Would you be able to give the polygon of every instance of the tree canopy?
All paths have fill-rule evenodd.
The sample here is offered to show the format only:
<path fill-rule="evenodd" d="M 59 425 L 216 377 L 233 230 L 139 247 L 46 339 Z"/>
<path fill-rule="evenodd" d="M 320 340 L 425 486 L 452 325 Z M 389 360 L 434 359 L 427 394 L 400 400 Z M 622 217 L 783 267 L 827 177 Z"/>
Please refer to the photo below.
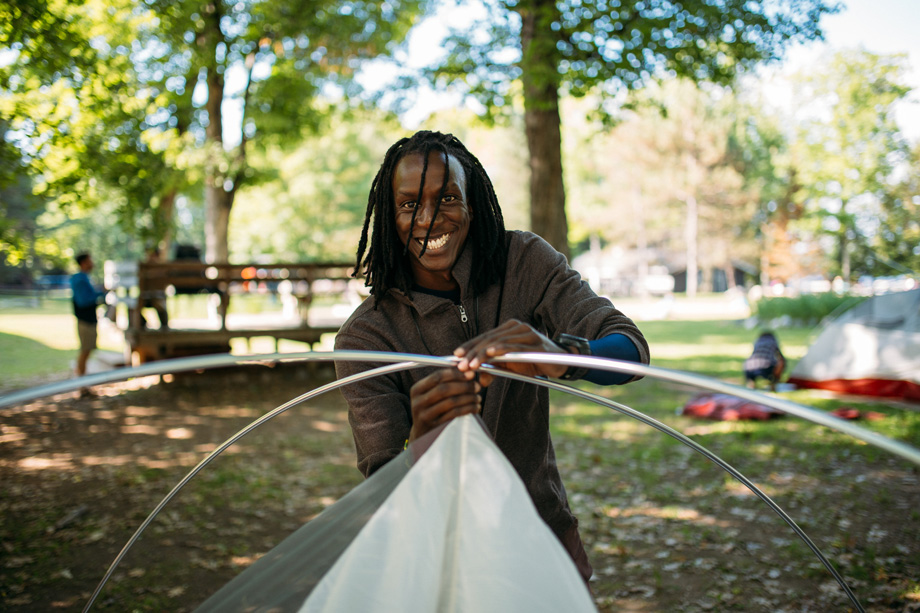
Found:
<path fill-rule="evenodd" d="M 895 196 L 893 187 L 906 172 L 913 176 L 915 169 L 909 162 L 909 149 L 894 120 L 894 106 L 911 91 L 904 83 L 905 57 L 896 55 L 883 56 L 863 51 L 841 51 L 799 76 L 797 103 L 797 131 L 791 144 L 791 161 L 805 187 L 809 210 L 820 222 L 820 230 L 834 241 L 834 265 L 832 273 L 848 281 L 859 275 L 877 271 L 877 266 L 866 266 L 872 260 L 873 243 L 880 234 L 881 213 L 887 209 L 886 220 L 897 219 L 892 207 L 897 201 L 909 206 L 909 201 Z"/>
<path fill-rule="evenodd" d="M 597 108 L 602 113 L 622 91 L 638 89 L 665 76 L 684 76 L 696 81 L 729 82 L 741 70 L 760 62 L 778 59 L 788 43 L 821 37 L 820 17 L 837 10 L 836 4 L 822 0 L 779 0 L 764 2 L 741 0 L 685 0 L 489 0 L 484 17 L 454 31 L 447 41 L 447 58 L 430 69 L 435 82 L 456 85 L 479 100 L 491 114 L 509 108 L 517 97 L 522 95 L 531 171 L 531 228 L 549 240 L 558 250 L 568 253 L 561 147 L 559 95 L 582 96 L 589 92 L 603 92 L 609 99 Z"/>
<path fill-rule="evenodd" d="M 259 180 L 259 171 L 247 161 L 248 147 L 300 138 L 302 128 L 320 127 L 331 99 L 346 97 L 355 88 L 353 77 L 361 61 L 386 52 L 403 37 L 423 6 L 418 0 L 343 0 L 338 2 L 150 0 L 38 0 L 18 4 L 0 13 L 0 42 L 12 60 L 0 69 L 0 115 L 7 120 L 38 181 L 36 190 L 66 206 L 91 206 L 112 195 L 121 198 L 125 219 L 137 219 L 139 210 L 158 209 L 148 234 L 162 236 L 162 224 L 171 217 L 175 197 L 185 185 L 203 184 L 207 215 L 206 255 L 210 261 L 225 261 L 228 254 L 227 235 L 233 199 L 241 186 Z M 100 181 L 114 188 L 100 195 Z"/>
<path fill-rule="evenodd" d="M 331 22 L 321 29 L 287 4 L 93 0 L 62 2 L 47 0 L 0 8 L 0 126 L 0 248 L 3 258 L 18 265 L 43 257 L 45 271 L 66 262 L 66 247 L 125 257 L 166 236 L 200 244 L 207 224 L 209 259 L 274 257 L 282 259 L 349 257 L 372 175 L 398 127 L 391 114 L 353 109 L 358 93 L 353 78 L 363 59 L 394 49 L 418 11 L 377 38 L 367 19 L 385 20 L 394 3 L 317 5 L 303 9 Z M 469 111 L 450 110 L 429 118 L 424 127 L 456 132 L 485 164 L 515 228 L 526 226 L 528 163 L 532 214 L 554 194 L 571 198 L 571 238 L 581 245 L 616 242 L 644 253 L 669 253 L 670 266 L 686 254 L 687 269 L 727 268 L 733 258 L 760 265 L 763 282 L 828 272 L 848 279 L 917 270 L 917 158 L 893 122 L 893 109 L 906 95 L 904 58 L 848 50 L 813 66 L 799 79 L 791 114 L 769 111 L 754 78 L 742 92 L 694 80 L 727 79 L 754 51 L 730 53 L 708 68 L 706 51 L 689 50 L 640 18 L 636 43 L 653 40 L 644 65 L 634 66 L 625 45 L 622 72 L 612 72 L 614 41 L 623 38 L 630 11 L 642 16 L 649 3 L 599 4 L 557 7 L 562 30 L 548 29 L 571 43 L 588 30 L 587 11 L 610 11 L 591 20 L 594 37 L 577 49 L 562 45 L 550 53 L 554 106 L 525 103 L 524 55 L 515 36 L 525 35 L 521 5 L 491 4 L 490 30 L 451 37 L 447 59 L 431 73 L 462 84 L 495 114 L 509 112 L 507 125 L 476 123 Z M 796 2 L 785 26 L 805 36 L 807 12 Z M 600 24 L 622 22 L 601 53 Z M 688 33 L 700 22 L 689 14 L 671 17 Z M 782 49 L 778 33 L 760 47 L 764 57 Z M 452 73 L 451 62 L 478 49 L 489 56 L 475 57 Z M 541 126 L 560 127 L 564 115 L 567 129 L 546 142 Z M 535 189 L 535 181 L 555 178 L 558 191 Z M 686 65 L 689 78 L 677 79 L 669 62 Z M 815 20 L 830 9 L 810 2 Z M 766 26 L 752 18 L 747 38 Z M 570 189 L 560 190 L 563 160 Z M 668 49 L 669 56 L 653 62 L 654 50 Z M 705 245 L 694 250 L 695 236 L 706 236 Z M 585 52 L 595 46 L 594 70 Z M 421 4 L 399 5 L 421 11 Z"/>

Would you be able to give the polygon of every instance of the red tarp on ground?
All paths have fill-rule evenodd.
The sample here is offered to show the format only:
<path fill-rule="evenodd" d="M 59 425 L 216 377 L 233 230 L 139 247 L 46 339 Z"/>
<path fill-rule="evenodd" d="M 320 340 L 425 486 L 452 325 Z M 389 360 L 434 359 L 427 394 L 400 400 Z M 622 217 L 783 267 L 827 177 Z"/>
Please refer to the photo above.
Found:
<path fill-rule="evenodd" d="M 783 416 L 784 414 L 769 407 L 726 394 L 704 394 L 693 398 L 685 404 L 681 411 L 681 415 L 722 421 L 755 420 L 768 420 L 772 418 Z"/>

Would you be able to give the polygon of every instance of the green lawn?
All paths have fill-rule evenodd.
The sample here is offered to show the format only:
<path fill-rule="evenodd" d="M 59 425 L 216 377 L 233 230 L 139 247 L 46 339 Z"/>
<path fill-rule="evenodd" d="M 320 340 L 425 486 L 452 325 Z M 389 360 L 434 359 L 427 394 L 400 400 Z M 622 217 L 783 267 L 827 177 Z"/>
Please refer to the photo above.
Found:
<path fill-rule="evenodd" d="M 710 321 L 652 321 L 639 324 L 650 345 L 653 366 L 690 372 L 735 385 L 743 385 L 742 361 L 749 355 L 758 330 L 747 329 L 738 322 Z M 821 391 L 803 389 L 777 393 L 779 397 L 820 410 L 830 411 L 843 406 L 884 413 L 889 419 L 860 422 L 864 427 L 920 447 L 920 411 L 905 410 L 901 403 L 884 399 L 836 397 Z M 648 377 L 642 381 L 621 387 L 603 388 L 582 384 L 589 390 L 643 412 L 680 431 L 697 422 L 676 414 L 678 409 L 691 397 L 707 390 L 687 388 Z M 793 445 L 798 432 L 802 433 L 802 445 L 822 436 L 815 433 L 826 431 L 825 427 L 799 423 L 796 417 L 780 422 L 721 422 L 708 428 L 714 435 L 733 432 L 741 435 L 740 448 L 747 449 L 761 437 L 769 441 L 768 445 Z M 554 406 L 558 406 L 561 418 L 552 423 L 561 431 L 596 423 L 597 427 L 587 427 L 586 436 L 604 435 L 615 429 L 623 436 L 623 424 L 618 422 L 627 418 L 614 415 L 606 408 L 562 394 L 557 394 Z M 806 352 L 818 330 L 813 328 L 789 328 L 776 332 L 788 361 L 786 376 Z M 658 455 L 665 451 L 645 441 L 631 447 L 636 453 Z M 647 426 L 638 425 L 625 428 L 642 436 L 661 437 Z M 846 445 L 863 446 L 860 442 L 847 440 Z M 670 440 L 661 440 L 660 445 L 671 445 Z M 702 433 L 707 428 L 696 428 Z M 717 440 L 729 440 L 721 436 Z"/>
<path fill-rule="evenodd" d="M 747 610 L 753 595 L 764 607 L 749 610 L 849 610 L 814 555 L 767 506 L 736 480 L 707 459 L 659 431 L 597 404 L 553 391 L 551 424 L 558 462 L 599 579 L 594 590 L 599 610 L 709 610 L 682 607 L 688 594 L 705 594 L 716 610 Z M 869 611 L 908 610 L 920 600 L 917 578 L 920 567 L 920 498 L 916 465 L 824 426 L 789 416 L 767 421 L 709 421 L 678 415 L 679 408 L 701 391 L 648 378 L 625 386 L 604 389 L 582 383 L 578 386 L 628 406 L 679 431 L 735 468 L 775 501 L 813 539 L 863 599 L 878 603 Z M 639 323 L 651 345 L 652 365 L 695 372 L 740 386 L 743 364 L 758 333 L 733 322 L 705 321 L 659 321 Z M 845 406 L 883 414 L 880 420 L 856 422 L 863 427 L 920 449 L 920 407 L 895 401 L 838 397 L 816 390 L 794 390 L 777 396 L 826 412 Z M 816 329 L 787 329 L 776 331 L 791 367 L 803 356 Z M 622 605 L 638 584 L 655 593 L 651 609 L 624 609 Z M 835 597 L 825 600 L 815 596 L 819 584 Z"/>
<path fill-rule="evenodd" d="M 79 346 L 75 321 L 69 299 L 61 294 L 42 299 L 0 297 L 0 367 L 5 377 L 0 383 L 0 391 L 31 386 L 68 377 Z M 169 297 L 168 305 L 171 316 L 178 318 L 207 318 L 207 295 Z M 99 349 L 122 353 L 124 348 L 123 333 L 107 320 L 100 318 L 98 340 Z M 234 339 L 231 344 L 234 353 L 269 353 L 275 351 L 273 338 L 254 338 L 248 345 L 244 339 Z M 231 312 L 256 312 L 269 307 L 269 300 L 262 296 L 252 296 L 232 302 Z M 279 349 L 286 352 L 310 350 L 308 345 L 282 339 Z M 156 314 L 148 308 L 148 315 L 156 322 Z"/>
<path fill-rule="evenodd" d="M 685 370 L 738 383 L 742 382 L 741 363 L 749 356 L 759 329 L 747 329 L 737 321 L 652 321 L 639 324 L 651 348 L 653 365 L 671 369 Z M 783 352 L 789 362 L 787 373 L 804 354 L 817 332 L 814 328 L 790 328 L 776 331 Z"/>
<path fill-rule="evenodd" d="M 67 377 L 72 370 L 71 364 L 75 359 L 79 344 L 76 331 L 76 324 L 69 301 L 61 298 L 49 298 L 34 302 L 23 299 L 0 301 L 0 368 L 4 374 L 4 379 L 0 384 L 0 389 L 13 389 L 24 386 L 41 384 L 44 378 L 55 380 Z M 98 341 L 100 349 L 122 352 L 123 341 L 118 333 L 101 324 Z"/>
<path fill-rule="evenodd" d="M 34 302 L 7 299 L 0 303 L 0 366 L 5 374 L 0 390 L 40 384 L 43 378 L 53 380 L 68 377 L 78 346 L 74 320 L 68 299 L 56 298 Z M 650 321 L 639 323 L 651 347 L 653 366 L 692 372 L 735 384 L 742 384 L 741 365 L 750 350 L 759 330 L 747 328 L 737 321 Z M 688 399 L 688 392 L 648 378 L 641 383 L 609 389 L 601 389 L 601 393 L 615 396 L 618 401 L 673 422 L 675 409 Z M 898 415 L 898 419 L 868 424 L 878 431 L 918 443 L 917 426 L 910 415 L 901 418 L 902 412 L 883 402 L 859 401 L 860 408 Z M 786 374 L 805 353 L 818 330 L 809 328 L 790 328 L 777 331 L 781 346 L 790 363 Z M 788 399 L 821 409 L 832 410 L 844 402 L 807 389 L 781 394 Z M 99 344 L 101 349 L 121 352 L 123 347 L 122 333 L 104 319 L 100 324 Z M 580 414 L 599 414 L 599 419 L 607 423 L 609 411 L 565 397 L 559 397 L 558 404 Z M 181 314 L 193 314 L 203 309 L 201 297 L 182 296 L 171 299 L 170 308 Z M 234 347 L 234 351 L 272 351 L 269 345 L 261 346 L 256 338 L 254 347 L 246 347 L 244 343 Z M 293 351 L 307 348 L 285 346 L 284 350 Z M 560 420 L 556 427 L 566 429 L 565 420 Z M 749 425 L 731 426 L 747 430 Z"/>

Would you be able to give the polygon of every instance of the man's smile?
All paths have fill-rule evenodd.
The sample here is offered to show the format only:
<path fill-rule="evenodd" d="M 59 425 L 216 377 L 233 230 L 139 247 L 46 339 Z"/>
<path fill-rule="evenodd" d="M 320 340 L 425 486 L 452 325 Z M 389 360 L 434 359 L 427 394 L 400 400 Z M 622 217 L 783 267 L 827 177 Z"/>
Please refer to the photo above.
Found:
<path fill-rule="evenodd" d="M 445 246 L 453 233 L 451 232 L 436 237 L 430 237 L 428 241 L 427 250 L 425 251 L 437 251 Z M 424 237 L 415 239 L 420 245 L 424 245 Z"/>

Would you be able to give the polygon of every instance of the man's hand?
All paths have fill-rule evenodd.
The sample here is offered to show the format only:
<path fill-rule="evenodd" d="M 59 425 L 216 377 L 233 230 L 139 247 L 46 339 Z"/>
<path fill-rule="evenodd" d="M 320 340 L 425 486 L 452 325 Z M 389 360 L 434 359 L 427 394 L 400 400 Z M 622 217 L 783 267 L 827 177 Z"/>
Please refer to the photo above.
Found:
<path fill-rule="evenodd" d="M 475 373 L 471 371 L 461 372 L 454 368 L 439 370 L 417 382 L 410 390 L 411 407 L 413 422 L 409 440 L 413 441 L 433 429 L 457 417 L 468 414 L 479 413 L 481 409 L 481 400 L 478 394 L 481 389 L 480 385 L 475 379 Z"/>
<path fill-rule="evenodd" d="M 513 319 L 467 342 L 455 350 L 454 355 L 461 359 L 457 367 L 460 372 L 467 373 L 478 370 L 482 364 L 490 362 L 492 358 L 510 353 L 532 352 L 567 353 L 547 337 L 525 323 Z M 501 366 L 516 373 L 534 376 L 540 375 L 556 378 L 561 377 L 569 368 L 563 365 L 518 363 L 506 363 Z M 479 375 L 479 381 L 486 388 L 491 382 L 493 377 L 482 371 Z"/>

